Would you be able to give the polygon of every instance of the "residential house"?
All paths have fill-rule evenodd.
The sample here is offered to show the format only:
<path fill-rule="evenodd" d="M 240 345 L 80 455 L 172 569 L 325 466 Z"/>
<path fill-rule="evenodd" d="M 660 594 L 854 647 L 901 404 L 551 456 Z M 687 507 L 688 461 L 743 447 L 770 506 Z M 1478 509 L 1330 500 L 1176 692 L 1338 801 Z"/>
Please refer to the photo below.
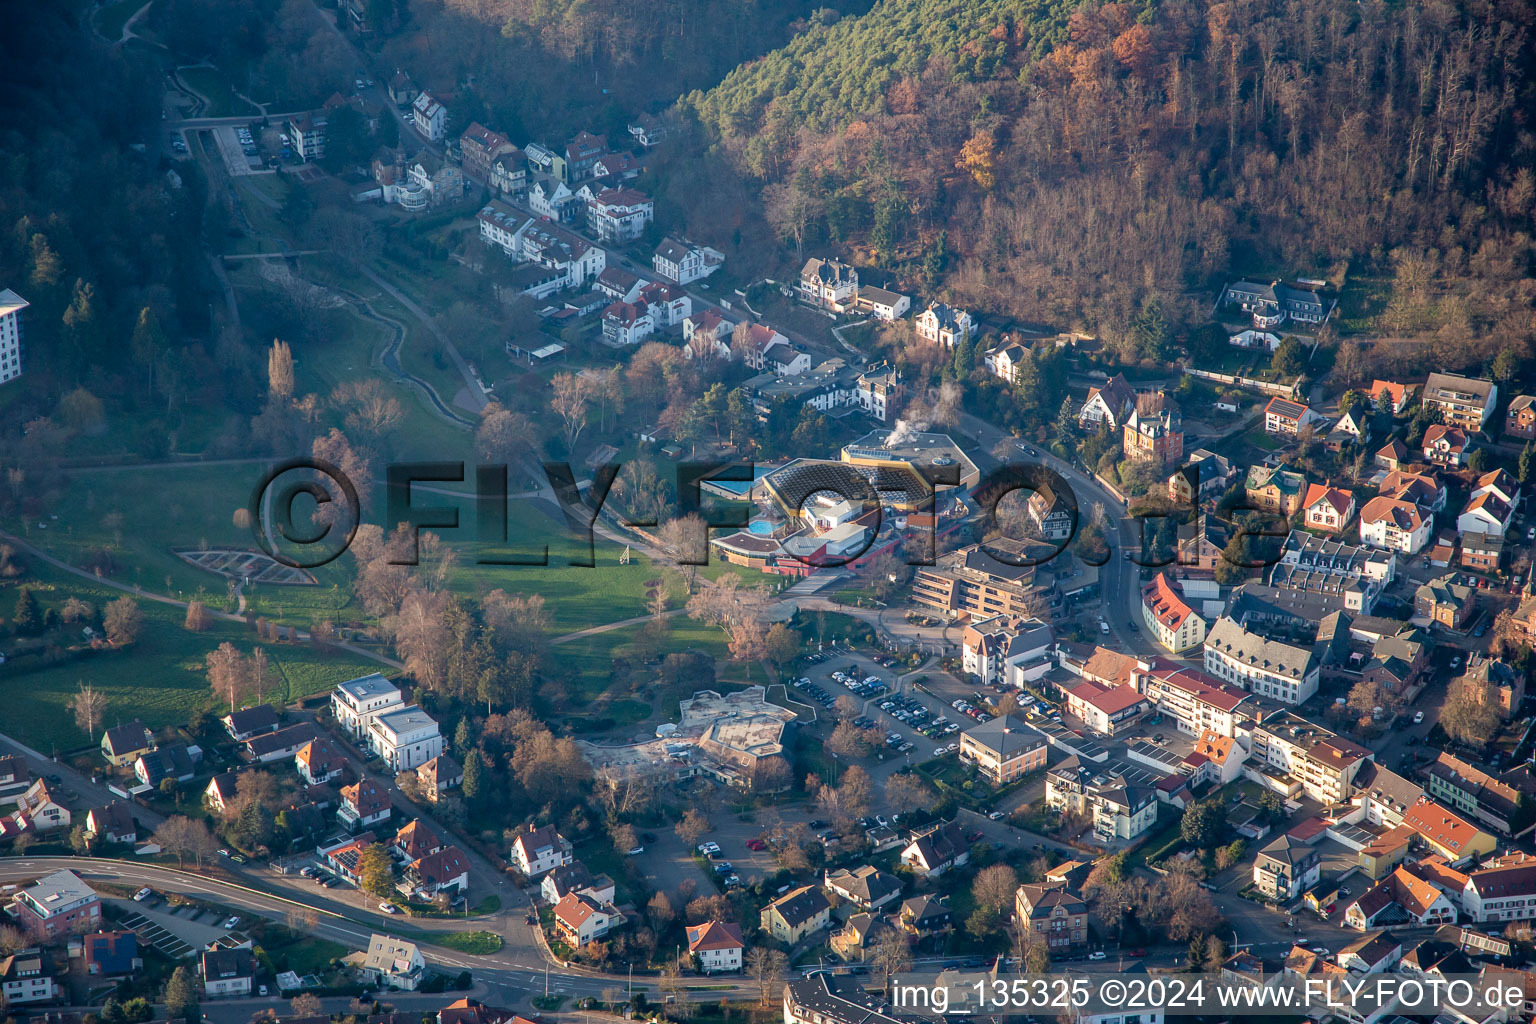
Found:
<path fill-rule="evenodd" d="M 367 737 L 368 746 L 395 772 L 413 770 L 441 753 L 444 745 L 437 721 L 415 704 L 376 713 L 369 721 Z"/>
<path fill-rule="evenodd" d="M 1498 572 L 1502 566 L 1505 537 L 1474 532 L 1465 534 L 1461 540 L 1459 564 L 1463 567 L 1482 573 L 1493 574 Z"/>
<path fill-rule="evenodd" d="M 898 917 L 901 928 L 918 941 L 943 935 L 952 930 L 952 915 L 946 900 L 942 897 L 928 894 L 921 894 L 903 902 Z"/>
<path fill-rule="evenodd" d="M 573 223 L 584 208 L 584 202 L 563 182 L 546 178 L 536 178 L 528 188 L 526 196 L 529 209 L 537 216 L 556 223 Z"/>
<path fill-rule="evenodd" d="M 237 795 L 238 772 L 227 771 L 214 776 L 209 782 L 204 791 L 205 801 L 211 809 L 220 814 L 224 813 Z"/>
<path fill-rule="evenodd" d="M 143 961 L 139 954 L 137 935 L 131 931 L 101 931 L 83 936 L 81 946 L 81 958 L 88 976 L 99 977 L 119 977 L 140 971 L 143 967 Z"/>
<path fill-rule="evenodd" d="M 1432 424 L 1425 431 L 1421 444 L 1423 458 L 1427 461 L 1446 467 L 1457 467 L 1465 464 L 1469 455 L 1468 437 L 1460 427 Z"/>
<path fill-rule="evenodd" d="M 1331 533 L 1342 533 L 1353 519 L 1355 511 L 1354 494 L 1350 491 L 1325 484 L 1311 484 L 1303 501 L 1303 521 L 1308 527 Z"/>
<path fill-rule="evenodd" d="M 962 763 L 974 765 L 980 774 L 995 785 L 1005 784 L 1045 766 L 1047 741 L 1044 735 L 1021 720 L 1010 715 L 1002 715 L 965 730 L 960 735 L 959 757 Z"/>
<path fill-rule="evenodd" d="M 447 111 L 443 104 L 430 93 L 423 90 L 417 94 L 412 102 L 411 118 L 416 130 L 433 143 L 442 143 L 446 137 L 448 120 Z"/>
<path fill-rule="evenodd" d="M 1288 835 L 1282 835 L 1259 851 L 1252 869 L 1253 884 L 1260 893 L 1272 900 L 1287 902 L 1295 899 L 1318 882 L 1321 870 L 1321 854 L 1314 845 L 1293 839 Z"/>
<path fill-rule="evenodd" d="M 330 703 L 333 716 L 341 727 L 356 740 L 366 736 L 368 720 L 376 713 L 404 705 L 401 689 L 380 674 L 375 673 L 343 682 L 332 692 Z"/>
<path fill-rule="evenodd" d="M 1408 461 L 1408 449 L 1403 440 L 1395 436 L 1390 438 L 1382 448 L 1377 451 L 1374 457 L 1374 461 L 1377 466 L 1393 471 L 1398 470 Z"/>
<path fill-rule="evenodd" d="M 934 302 L 914 320 L 915 332 L 920 339 L 937 344 L 946 349 L 952 349 L 962 338 L 969 339 L 975 335 L 975 325 L 968 311 Z"/>
<path fill-rule="evenodd" d="M 555 169 L 563 182 L 572 185 L 592 176 L 596 164 L 609 150 L 605 137 L 583 130 L 568 142 L 561 158 L 557 159 Z"/>
<path fill-rule="evenodd" d="M 1432 623 L 1454 630 L 1460 630 L 1469 620 L 1476 606 L 1477 596 L 1473 589 L 1457 582 L 1457 574 L 1452 573 L 1427 582 L 1419 586 L 1415 592 L 1414 605 L 1415 613 Z"/>
<path fill-rule="evenodd" d="M 1304 404 L 1274 396 L 1267 404 L 1264 411 L 1266 433 L 1278 436 L 1297 436 L 1304 428 L 1323 422 L 1324 418 Z"/>
<path fill-rule="evenodd" d="M 610 903 L 600 903 L 592 898 L 578 892 L 567 892 L 554 907 L 554 931 L 576 950 L 595 942 L 624 924 L 624 915 Z"/>
<path fill-rule="evenodd" d="M 1036 487 L 1026 502 L 1026 509 L 1040 538 L 1052 541 L 1064 541 L 1070 539 L 1077 525 L 1077 509 L 1066 502 L 1050 483 L 1041 481 Z"/>
<path fill-rule="evenodd" d="M 1398 552 L 1410 557 L 1423 549 L 1430 539 L 1433 520 L 1415 503 L 1379 495 L 1367 502 L 1360 514 L 1360 534 L 1362 543 Z"/>
<path fill-rule="evenodd" d="M 492 159 L 489 170 L 488 184 L 492 191 L 503 196 L 521 198 L 526 192 L 528 183 L 526 154 L 515 148 Z"/>
<path fill-rule="evenodd" d="M 1325 445 L 1330 451 L 1339 452 L 1353 445 L 1367 446 L 1371 439 L 1371 429 L 1368 411 L 1363 405 L 1357 405 L 1342 415 L 1325 437 Z"/>
<path fill-rule="evenodd" d="M 1184 597 L 1182 585 L 1164 573 L 1159 573 L 1142 587 L 1142 617 L 1152 636 L 1163 647 L 1175 655 L 1203 644 L 1207 633 L 1208 624 L 1205 618 L 1194 610 Z"/>
<path fill-rule="evenodd" d="M 152 749 L 155 745 L 152 733 L 140 720 L 135 720 L 106 730 L 101 741 L 101 749 L 104 757 L 114 768 L 130 765 L 142 754 Z"/>
<path fill-rule="evenodd" d="M 198 968 L 203 980 L 204 995 L 208 998 L 239 997 L 251 997 L 254 993 L 254 981 L 256 970 L 256 961 L 250 950 L 242 948 L 216 948 L 202 951 Z"/>
<path fill-rule="evenodd" d="M 740 970 L 743 965 L 744 944 L 740 926 L 734 923 L 714 920 L 687 926 L 685 930 L 690 955 L 695 958 L 698 968 L 702 973 L 709 974 Z"/>
<path fill-rule="evenodd" d="M 460 136 L 459 145 L 464 173 L 480 181 L 489 183 L 492 177 L 492 163 L 499 158 L 511 154 L 522 155 L 507 137 L 476 122 L 472 122 Z"/>
<path fill-rule="evenodd" d="M 467 898 L 469 882 L 469 863 L 464 853 L 454 846 L 446 846 L 411 861 L 406 868 L 402 885 L 417 899 L 429 900 L 441 893 L 445 893 L 455 899 Z"/>
<path fill-rule="evenodd" d="M 130 805 L 122 800 L 112 800 L 106 805 L 91 809 L 86 816 L 85 827 L 86 835 L 98 842 L 113 843 L 133 843 L 137 841 L 137 828 Z"/>
<path fill-rule="evenodd" d="M 1204 501 L 1216 498 L 1225 492 L 1231 477 L 1232 469 L 1229 460 L 1205 449 L 1199 449 L 1189 455 L 1186 464 L 1172 473 L 1167 480 L 1169 500 L 1179 505 L 1197 505 Z"/>
<path fill-rule="evenodd" d="M 1492 854 L 1497 844 L 1496 837 L 1425 795 L 1405 813 L 1403 824 L 1413 829 L 1424 843 L 1454 866 L 1461 864 L 1472 858 Z"/>
<path fill-rule="evenodd" d="M 1088 913 L 1087 903 L 1064 884 L 1049 882 L 1042 884 L 1021 884 L 1015 894 L 1015 919 L 1020 926 L 1039 937 L 1053 955 L 1060 955 L 1086 947 L 1088 939 L 1087 921 Z"/>
<path fill-rule="evenodd" d="M 1248 503 L 1256 509 L 1280 514 L 1288 518 L 1300 512 L 1309 484 L 1304 475 L 1280 467 L 1250 466 L 1245 483 L 1245 496 Z"/>
<path fill-rule="evenodd" d="M 391 842 L 390 849 L 397 858 L 408 863 L 437 852 L 445 847 L 442 841 L 432 828 L 414 817 L 410 822 L 400 828 Z"/>
<path fill-rule="evenodd" d="M 463 780 L 463 768 L 450 755 L 443 753 L 427 761 L 416 769 L 418 782 L 422 792 L 430 802 L 437 802 L 441 794 L 461 785 Z"/>
<path fill-rule="evenodd" d="M 1380 486 L 1379 495 L 1413 503 L 1430 515 L 1443 511 L 1448 497 L 1447 490 L 1437 474 L 1432 471 L 1421 472 L 1398 469 L 1388 471 Z"/>
<path fill-rule="evenodd" d="M 547 825 L 518 835 L 512 842 L 510 856 L 513 865 L 528 879 L 535 878 L 557 867 L 570 864 L 574 859 L 571 844 L 551 826 Z"/>
<path fill-rule="evenodd" d="M 1464 537 L 1474 533 L 1492 537 L 1501 537 L 1508 531 L 1514 515 L 1514 507 L 1491 489 L 1473 495 L 1457 518 L 1457 532 Z"/>
<path fill-rule="evenodd" d="M 1210 513 L 1201 513 L 1192 524 L 1180 527 L 1176 565 L 1188 576 L 1212 574 L 1223 559 L 1223 555 L 1234 534 L 1232 523 Z M 1170 483 L 1182 475 L 1176 472 L 1170 479 Z"/>
<path fill-rule="evenodd" d="M 372 831 L 366 831 L 347 841 L 343 842 L 324 851 L 324 862 L 338 876 L 355 885 L 361 885 L 361 861 L 364 851 L 375 844 L 376 836 Z"/>
<path fill-rule="evenodd" d="M 0 1004 L 8 1007 L 53 1001 L 61 991 L 49 971 L 49 958 L 39 947 L 29 947 L 0 958 Z"/>
<path fill-rule="evenodd" d="M 465 196 L 466 189 L 464 178 L 461 169 L 440 157 L 427 151 L 423 151 L 406 165 L 406 180 L 409 187 L 426 196 L 428 206 L 457 201 Z"/>
<path fill-rule="evenodd" d="M 1106 423 L 1111 430 L 1117 430 L 1136 407 L 1136 393 L 1121 373 L 1106 379 L 1105 385 L 1090 388 L 1087 399 L 1079 412 L 1079 423 L 1085 430 Z"/>
<path fill-rule="evenodd" d="M 1411 399 L 1417 390 L 1417 385 L 1384 380 L 1374 379 L 1368 393 L 1374 407 L 1379 411 L 1386 408 L 1394 417 L 1405 412 Z"/>
<path fill-rule="evenodd" d="M 1381 924 L 1408 924 L 1429 926 L 1455 922 L 1457 915 L 1456 906 L 1448 896 L 1432 883 L 1416 875 L 1405 866 L 1399 866 L 1359 896 L 1345 911 L 1344 921 L 1348 926 L 1363 931 Z"/>
<path fill-rule="evenodd" d="M 144 787 L 158 788 L 164 779 L 172 779 L 180 782 L 191 781 L 196 772 L 195 762 L 201 759 L 201 749 L 180 743 L 164 746 L 140 755 L 134 762 L 134 774 L 139 783 Z"/>
<path fill-rule="evenodd" d="M 1482 865 L 1479 869 L 1468 872 L 1468 883 L 1461 897 L 1461 906 L 1470 921 L 1501 926 L 1504 922 L 1529 920 L 1536 916 L 1536 860 L 1522 852 Z"/>
<path fill-rule="evenodd" d="M 1232 618 L 1223 615 L 1210 630 L 1204 642 L 1204 668 L 1213 676 L 1245 688 L 1258 695 L 1294 705 L 1306 702 L 1318 689 L 1322 667 L 1312 647 L 1269 638 L 1248 629 Z"/>
<path fill-rule="evenodd" d="M 1156 822 L 1158 801 L 1154 790 L 1148 787 L 1130 784 L 1119 772 L 1085 764 L 1075 755 L 1071 755 L 1055 767 L 1048 770 L 1046 778 L 1046 805 L 1054 810 L 1087 814 L 1093 823 L 1093 838 L 1103 842 L 1135 839 Z"/>
<path fill-rule="evenodd" d="M 1536 439 L 1536 396 L 1528 395 L 1520 395 L 1513 398 L 1507 409 L 1504 430 L 1505 435 L 1526 440 Z"/>
<path fill-rule="evenodd" d="M 1031 361 L 1031 352 L 1026 346 L 1005 338 L 1004 340 L 988 349 L 983 355 L 982 362 L 985 368 L 993 375 L 1010 384 L 1015 383 L 1019 367 Z"/>
<path fill-rule="evenodd" d="M 1525 673 L 1498 659 L 1485 657 L 1474 652 L 1468 654 L 1464 675 L 1471 684 L 1470 691 L 1479 700 L 1493 705 L 1506 720 L 1514 717 L 1521 707 L 1525 696 Z"/>
<path fill-rule="evenodd" d="M 416 991 L 427 975 L 427 964 L 416 943 L 376 933 L 371 936 L 361 967 L 361 973 L 371 984 L 397 990 Z"/>
<path fill-rule="evenodd" d="M 295 754 L 295 766 L 299 775 L 310 785 L 320 785 L 337 779 L 348 769 L 350 762 L 346 754 L 330 740 L 322 736 L 305 743 Z"/>
<path fill-rule="evenodd" d="M 1380 930 L 1364 936 L 1342 947 L 1335 956 L 1339 965 L 1357 974 L 1374 974 L 1392 971 L 1402 958 L 1402 944 L 1390 931 Z"/>
<path fill-rule="evenodd" d="M 887 322 L 893 322 L 903 317 L 910 308 L 911 302 L 909 296 L 882 288 L 867 285 L 860 288 L 857 301 L 858 308 L 868 309 L 875 319 Z"/>
<path fill-rule="evenodd" d="M 833 952 L 846 962 L 855 963 L 865 961 L 881 935 L 892 930 L 893 926 L 885 916 L 865 911 L 852 914 L 847 918 L 842 927 L 833 932 L 829 940 L 829 945 Z"/>
<path fill-rule="evenodd" d="M 611 152 L 601 157 L 593 164 L 592 173 L 594 178 L 611 182 L 632 180 L 638 176 L 642 168 L 640 163 L 629 152 Z"/>
<path fill-rule="evenodd" d="M 1450 374 L 1432 373 L 1425 382 L 1422 393 L 1422 405 L 1440 410 L 1443 424 L 1474 433 L 1482 430 L 1497 403 L 1498 387 L 1491 380 L 1477 378 L 1468 378 Z"/>
<path fill-rule="evenodd" d="M 608 875 L 593 876 L 584 864 L 579 860 L 552 870 L 545 874 L 540 885 L 540 895 L 548 904 L 555 905 L 569 892 L 584 893 L 601 903 L 612 903 L 615 897 L 615 884 Z"/>
<path fill-rule="evenodd" d="M 24 931 L 49 939 L 98 923 L 101 916 L 100 896 L 78 875 L 71 870 L 60 870 L 41 877 L 35 884 L 15 894 L 11 907 L 14 917 Z"/>
<path fill-rule="evenodd" d="M 17 810 L 12 818 L 22 831 L 46 831 L 70 827 L 72 820 L 72 813 L 62 798 L 55 791 L 47 779 L 37 778 L 17 800 Z"/>
<path fill-rule="evenodd" d="M 595 234 L 600 242 L 607 244 L 621 244 L 639 238 L 654 216 L 654 201 L 648 196 L 632 188 L 600 190 L 587 204 L 587 224 L 590 231 Z"/>
<path fill-rule="evenodd" d="M 1183 439 L 1181 410 L 1173 399 L 1161 392 L 1137 394 L 1134 408 L 1124 425 L 1122 435 L 1122 448 L 1126 460 L 1151 462 L 1160 466 L 1181 460 L 1183 456 Z"/>
<path fill-rule="evenodd" d="M 406 107 L 413 102 L 418 92 L 409 75 L 398 68 L 387 84 L 386 88 L 391 101 L 398 107 Z"/>
<path fill-rule="evenodd" d="M 31 773 L 25 758 L 19 755 L 0 755 L 0 803 L 14 802 L 32 783 Z"/>
<path fill-rule="evenodd" d="M 388 794 L 383 787 L 371 778 L 364 778 L 340 790 L 341 804 L 337 814 L 338 823 L 350 831 L 387 821 L 391 815 L 392 803 Z"/>
<path fill-rule="evenodd" d="M 1236 305 L 1250 314 L 1254 328 L 1265 330 L 1279 327 L 1288 320 L 1298 324 L 1317 325 L 1325 323 L 1333 311 L 1335 303 L 1319 294 L 1315 288 L 1305 285 L 1292 285 L 1276 280 L 1266 283 L 1242 280 L 1225 286 L 1218 302 L 1222 305 Z"/>
<path fill-rule="evenodd" d="M 761 911 L 760 926 L 770 937 L 789 946 L 794 946 L 810 935 L 828 925 L 832 906 L 818 887 L 807 885 L 793 889 L 771 902 Z"/>
<path fill-rule="evenodd" d="M 799 296 L 801 300 L 815 306 L 841 312 L 852 308 L 857 298 L 859 289 L 858 273 L 856 269 L 835 259 L 812 258 L 807 260 L 799 275 Z"/>
<path fill-rule="evenodd" d="M 258 734 L 274 732 L 279 728 L 279 718 L 276 710 L 271 704 L 260 704 L 256 706 L 244 708 L 225 716 L 221 719 L 226 730 L 233 739 L 242 743 Z"/>
<path fill-rule="evenodd" d="M 875 911 L 898 898 L 902 887 L 900 880 L 869 865 L 863 865 L 850 870 L 845 868 L 824 873 L 824 887 L 834 895 L 862 910 Z"/>
<path fill-rule="evenodd" d="M 934 826 L 916 836 L 902 852 L 899 859 L 921 877 L 934 878 L 953 868 L 961 867 L 970 861 L 970 847 L 959 824 L 949 822 Z"/>
<path fill-rule="evenodd" d="M 713 249 L 668 237 L 659 244 L 652 257 L 652 267 L 656 273 L 680 285 L 685 285 L 708 276 L 720 268 L 725 260 L 723 254 Z"/>

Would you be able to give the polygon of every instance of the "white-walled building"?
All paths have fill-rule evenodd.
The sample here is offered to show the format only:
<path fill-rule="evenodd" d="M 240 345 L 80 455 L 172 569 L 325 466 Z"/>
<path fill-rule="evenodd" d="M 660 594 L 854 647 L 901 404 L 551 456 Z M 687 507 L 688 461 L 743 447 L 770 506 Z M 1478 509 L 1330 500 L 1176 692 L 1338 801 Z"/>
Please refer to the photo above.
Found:
<path fill-rule="evenodd" d="M 938 303 L 933 303 L 915 319 L 916 334 L 920 338 L 951 350 L 962 337 L 975 338 L 975 326 L 970 314 L 965 310 Z"/>
<path fill-rule="evenodd" d="M 417 131 L 433 143 L 440 143 L 445 140 L 448 122 L 446 108 L 428 92 L 423 90 L 416 97 L 412 105 L 412 119 Z"/>
<path fill-rule="evenodd" d="M 1210 631 L 1204 642 L 1204 667 L 1207 672 L 1219 679 L 1236 684 L 1258 695 L 1294 705 L 1303 703 L 1317 692 L 1320 679 L 1321 664 L 1312 648 L 1270 639 L 1249 630 L 1233 619 L 1223 616 Z"/>
<path fill-rule="evenodd" d="M 1382 495 L 1368 501 L 1360 513 L 1360 534 L 1362 543 L 1410 555 L 1415 554 L 1425 546 L 1431 538 L 1433 521 L 1416 504 Z"/>
<path fill-rule="evenodd" d="M 518 835 L 511 844 L 510 859 L 525 877 L 534 878 L 558 867 L 571 864 L 574 859 L 572 845 L 551 826 L 544 826 Z"/>
<path fill-rule="evenodd" d="M 1208 624 L 1203 616 L 1194 610 L 1185 598 L 1181 586 L 1164 573 L 1160 573 L 1142 587 L 1142 605 L 1143 621 L 1154 639 L 1163 647 L 1174 654 L 1178 654 L 1202 644 L 1206 636 Z"/>
<path fill-rule="evenodd" d="M 338 723 L 356 740 L 366 736 L 369 721 L 376 713 L 404 706 L 402 690 L 379 673 L 341 682 L 331 696 L 331 710 Z"/>
<path fill-rule="evenodd" d="M 706 974 L 741 970 L 743 963 L 744 943 L 739 925 L 727 922 L 710 921 L 701 924 L 688 926 L 686 930 L 690 954 L 698 958 L 701 971 Z"/>
<path fill-rule="evenodd" d="M 415 704 L 374 714 L 370 721 L 367 735 L 368 745 L 396 772 L 412 770 L 443 752 L 443 741 L 437 721 Z"/>
<path fill-rule="evenodd" d="M 653 271 L 678 284 L 686 284 L 707 277 L 721 267 L 725 260 L 723 253 L 713 249 L 668 237 L 664 239 L 653 254 Z"/>
<path fill-rule="evenodd" d="M 11 289 L 0 290 L 0 384 L 20 376 L 22 371 L 21 314 L 30 304 Z"/>

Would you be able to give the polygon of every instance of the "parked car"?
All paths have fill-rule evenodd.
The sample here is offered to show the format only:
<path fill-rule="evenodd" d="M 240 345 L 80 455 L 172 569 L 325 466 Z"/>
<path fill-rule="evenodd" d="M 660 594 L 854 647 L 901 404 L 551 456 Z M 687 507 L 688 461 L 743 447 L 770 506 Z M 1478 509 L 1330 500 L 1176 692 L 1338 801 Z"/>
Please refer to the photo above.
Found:
<path fill-rule="evenodd" d="M 747 849 L 754 851 L 761 851 L 766 849 L 766 844 L 760 839 L 750 839 L 745 844 Z"/>
<path fill-rule="evenodd" d="M 1000 811 L 993 811 L 988 816 L 990 820 L 997 821 L 1003 820 L 1006 816 L 1004 812 Z"/>
<path fill-rule="evenodd" d="M 385 914 L 396 915 L 401 913 L 400 909 L 391 903 L 387 902 L 382 902 L 378 905 L 378 909 Z"/>
<path fill-rule="evenodd" d="M 143 902 L 153 895 L 153 890 L 148 887 L 143 887 L 133 895 L 134 902 Z"/>
<path fill-rule="evenodd" d="M 227 930 L 233 929 L 239 925 L 241 918 L 237 915 L 228 918 L 224 921 L 222 927 Z"/>
<path fill-rule="evenodd" d="M 1421 724 L 1424 719 L 1424 711 L 1419 711 L 1414 714 L 1413 721 L 1414 724 Z"/>
<path fill-rule="evenodd" d="M 629 849 L 626 853 L 627 856 L 638 856 L 644 852 L 644 846 L 636 846 Z"/>
<path fill-rule="evenodd" d="M 1091 961 L 1100 961 L 1105 960 L 1107 955 L 1103 950 L 1091 952 L 1087 958 Z"/>

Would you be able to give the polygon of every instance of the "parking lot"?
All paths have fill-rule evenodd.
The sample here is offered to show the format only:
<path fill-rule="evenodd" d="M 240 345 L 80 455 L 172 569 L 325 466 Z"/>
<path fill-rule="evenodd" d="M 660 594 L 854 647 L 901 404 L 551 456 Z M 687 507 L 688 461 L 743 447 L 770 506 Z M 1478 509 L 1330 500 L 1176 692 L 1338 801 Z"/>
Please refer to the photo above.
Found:
<path fill-rule="evenodd" d="M 941 705 L 935 698 L 894 678 L 891 668 L 863 655 L 811 655 L 804 675 L 795 686 L 807 700 L 831 711 L 840 696 L 849 695 L 860 701 L 860 714 L 854 722 L 862 728 L 878 731 L 882 745 L 881 758 L 897 753 L 911 760 L 926 760 L 943 752 L 955 739 L 957 732 L 973 721 Z"/>

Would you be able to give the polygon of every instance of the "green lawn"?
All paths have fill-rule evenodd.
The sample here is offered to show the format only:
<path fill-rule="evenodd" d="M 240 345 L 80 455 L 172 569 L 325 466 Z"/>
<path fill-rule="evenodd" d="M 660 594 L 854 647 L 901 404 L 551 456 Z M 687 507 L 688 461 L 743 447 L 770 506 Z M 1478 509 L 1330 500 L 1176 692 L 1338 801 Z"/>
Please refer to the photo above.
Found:
<path fill-rule="evenodd" d="M 97 29 L 106 40 L 113 42 L 119 40 L 127 22 L 137 10 L 144 6 L 146 0 L 115 0 L 98 10 L 95 21 Z"/>
<path fill-rule="evenodd" d="M 503 944 L 502 938 L 494 933 L 485 931 L 467 931 L 462 932 L 432 933 L 427 941 L 464 953 L 476 955 L 488 955 L 499 950 Z"/>
<path fill-rule="evenodd" d="M 17 660 L 0 667 L 0 685 L 10 696 L 3 730 L 44 751 L 72 749 L 89 742 L 66 707 L 82 681 L 90 684 L 109 699 L 103 719 L 109 725 L 139 717 L 154 729 L 184 722 L 195 709 L 214 702 L 202 666 L 206 653 L 227 640 L 248 651 L 254 644 L 256 635 L 237 623 L 218 621 L 207 633 L 190 633 L 183 628 L 184 610 L 158 602 L 140 601 L 145 623 L 140 639 L 131 647 L 41 667 L 33 659 Z M 339 682 L 380 669 L 380 665 L 346 652 L 322 653 L 307 645 L 264 644 L 273 670 L 273 687 L 261 695 L 264 699 L 283 703 L 332 688 Z M 72 596 L 85 599 L 100 608 L 121 594 L 111 588 L 44 567 L 26 577 L 44 608 L 56 607 Z M 0 585 L 0 608 L 13 608 L 17 584 Z"/>
<path fill-rule="evenodd" d="M 260 113 L 257 109 L 234 94 L 231 80 L 222 70 L 214 67 L 184 67 L 178 70 L 180 77 L 189 87 L 208 100 L 208 104 L 201 116 L 207 117 L 240 116 Z"/>

